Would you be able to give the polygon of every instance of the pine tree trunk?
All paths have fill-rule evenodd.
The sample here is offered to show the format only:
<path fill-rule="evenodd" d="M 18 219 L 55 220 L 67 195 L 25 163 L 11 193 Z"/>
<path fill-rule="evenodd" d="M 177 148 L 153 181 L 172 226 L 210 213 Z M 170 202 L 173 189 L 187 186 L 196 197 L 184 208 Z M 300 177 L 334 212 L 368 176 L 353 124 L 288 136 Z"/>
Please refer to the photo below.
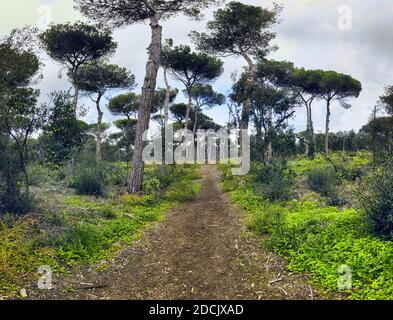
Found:
<path fill-rule="evenodd" d="M 330 118 L 331 114 L 330 105 L 331 102 L 329 98 L 327 101 L 327 108 L 326 121 L 325 138 L 325 153 L 328 153 L 329 151 L 329 140 L 330 122 Z"/>
<path fill-rule="evenodd" d="M 310 117 L 310 111 L 308 103 L 306 102 L 307 117 L 307 121 L 306 138 L 307 140 L 305 144 L 305 155 L 308 156 L 310 155 L 310 142 L 311 138 Z"/>
<path fill-rule="evenodd" d="M 150 23 L 152 34 L 152 38 L 150 48 L 150 55 L 146 67 L 146 73 L 143 86 L 138 117 L 138 124 L 136 132 L 132 165 L 132 172 L 130 182 L 128 188 L 128 192 L 131 194 L 135 194 L 141 191 L 142 187 L 144 172 L 143 151 L 145 144 L 143 141 L 143 133 L 148 129 L 149 125 L 152 106 L 153 106 L 155 89 L 157 80 L 157 75 L 160 63 L 162 46 L 162 27 L 158 24 L 162 14 L 157 13 L 150 18 L 151 23 Z"/>
<path fill-rule="evenodd" d="M 102 163 L 102 152 L 101 148 L 102 142 L 102 135 L 101 137 L 102 126 L 103 112 L 101 111 L 100 104 L 100 97 L 99 99 L 96 103 L 96 106 L 98 115 L 96 133 L 96 161 L 97 167 L 101 167 Z"/>
<path fill-rule="evenodd" d="M 77 108 L 79 99 L 80 89 L 78 78 L 76 74 L 75 75 L 74 73 L 73 78 L 74 94 L 72 102 L 72 106 L 75 116 L 77 115 Z M 76 70 L 75 72 L 77 72 Z"/>
<path fill-rule="evenodd" d="M 244 102 L 242 110 L 241 119 L 241 129 L 246 130 L 248 130 L 249 126 L 249 119 L 252 108 L 252 102 L 250 98 Z M 247 82 L 250 87 L 251 85 L 254 80 L 255 66 L 253 62 L 250 58 L 246 53 L 241 54 L 247 62 L 249 67 L 249 72 Z"/>
<path fill-rule="evenodd" d="M 164 130 L 163 134 L 165 135 L 165 130 L 168 124 L 169 120 L 169 107 L 170 101 L 171 87 L 168 80 L 167 73 L 167 68 L 168 67 L 164 66 L 164 80 L 166 87 L 166 93 L 164 103 L 164 109 L 163 126 Z M 163 152 L 162 163 L 162 173 L 165 177 L 167 175 L 167 171 L 166 150 L 166 145 L 164 141 L 165 151 Z"/>
<path fill-rule="evenodd" d="M 199 120 L 199 110 L 198 107 L 195 111 L 194 121 L 193 132 L 194 138 L 196 135 L 198 122 Z"/>
<path fill-rule="evenodd" d="M 190 119 L 190 115 L 192 107 L 192 103 L 191 88 L 189 88 L 187 89 L 188 93 L 188 100 L 186 116 L 185 125 L 184 129 L 187 130 L 188 128 L 189 121 Z"/>
<path fill-rule="evenodd" d="M 268 123 L 268 137 L 267 156 L 267 161 L 270 163 L 273 159 L 273 151 L 272 140 L 273 122 L 273 112 L 272 108 L 269 108 L 268 118 L 269 116 Z"/>

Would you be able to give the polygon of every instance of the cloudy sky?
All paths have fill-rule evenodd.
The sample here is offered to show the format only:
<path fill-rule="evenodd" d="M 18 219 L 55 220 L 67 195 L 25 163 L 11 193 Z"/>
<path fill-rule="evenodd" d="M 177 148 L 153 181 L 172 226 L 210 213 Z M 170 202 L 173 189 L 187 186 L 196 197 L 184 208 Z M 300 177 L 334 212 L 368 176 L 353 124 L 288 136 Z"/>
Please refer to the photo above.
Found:
<path fill-rule="evenodd" d="M 271 59 L 292 61 L 296 65 L 311 69 L 327 69 L 349 74 L 361 81 L 363 85 L 363 91 L 360 97 L 352 102 L 352 109 L 345 110 L 338 106 L 333 107 L 332 131 L 359 129 L 366 123 L 372 108 L 382 93 L 384 85 L 393 83 L 393 62 L 391 58 L 393 51 L 393 27 L 392 29 L 393 4 L 391 0 L 276 0 L 285 6 L 281 16 L 281 23 L 274 28 L 278 35 L 274 42 L 280 49 L 271 55 Z M 28 25 L 43 27 L 50 21 L 57 23 L 77 20 L 82 18 L 73 8 L 73 2 L 69 0 L 2 0 L 2 9 L 0 13 L 0 34 L 5 35 L 13 28 Z M 126 67 L 134 73 L 139 84 L 143 81 L 147 47 L 150 39 L 149 29 L 147 25 L 139 24 L 115 31 L 114 35 L 120 46 L 111 62 Z M 164 23 L 164 38 L 173 38 L 176 44 L 186 44 L 190 42 L 188 36 L 189 32 L 193 30 L 203 31 L 206 21 L 198 22 L 190 21 L 183 17 L 177 17 Z M 44 79 L 39 85 L 42 92 L 42 102 L 46 99 L 47 94 L 54 90 L 68 89 L 69 85 L 65 77 L 60 80 L 57 76 L 61 67 L 43 56 L 44 68 Z M 244 60 L 228 58 L 225 62 L 225 73 L 214 85 L 215 89 L 226 94 L 231 86 L 231 74 L 235 71 L 241 71 L 244 64 Z M 323 104 L 316 104 L 314 108 L 315 125 L 317 130 L 322 130 L 324 126 L 325 109 Z M 218 122 L 224 124 L 228 118 L 228 110 L 224 107 L 214 109 L 208 113 Z M 305 130 L 305 111 L 300 109 L 292 124 L 298 130 Z M 240 0 L 241 2 L 258 6 L 271 7 L 273 0 Z M 86 117 L 87 121 L 93 123 L 96 116 L 92 106 Z M 207 10 L 206 15 L 207 20 L 211 19 L 213 10 Z M 87 99 L 81 99 L 87 108 L 91 105 Z M 113 120 L 106 111 L 106 122 Z M 163 86 L 161 75 L 158 85 Z M 180 88 L 180 84 L 172 83 Z M 179 101 L 184 98 L 180 94 Z"/>

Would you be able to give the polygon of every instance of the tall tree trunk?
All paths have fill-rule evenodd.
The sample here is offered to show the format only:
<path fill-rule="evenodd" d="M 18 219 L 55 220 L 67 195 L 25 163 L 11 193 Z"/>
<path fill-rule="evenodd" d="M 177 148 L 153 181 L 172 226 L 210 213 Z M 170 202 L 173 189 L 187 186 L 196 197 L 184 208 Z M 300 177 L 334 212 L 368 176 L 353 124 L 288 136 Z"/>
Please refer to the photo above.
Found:
<path fill-rule="evenodd" d="M 327 99 L 327 108 L 326 121 L 325 138 L 325 153 L 328 153 L 329 151 L 329 139 L 330 123 L 330 119 L 331 113 L 330 106 L 331 100 L 329 99 Z"/>
<path fill-rule="evenodd" d="M 241 126 L 240 124 L 241 129 L 248 130 L 249 126 L 249 119 L 252 108 L 252 102 L 250 98 L 249 98 L 244 102 L 241 115 Z M 241 54 L 247 62 L 248 63 L 249 71 L 247 81 L 247 85 L 250 86 L 254 80 L 255 69 L 255 65 L 249 56 L 245 53 Z"/>
<path fill-rule="evenodd" d="M 146 67 L 146 73 L 142 90 L 136 135 L 134 146 L 134 151 L 132 165 L 132 172 L 130 182 L 128 188 L 128 192 L 131 194 L 135 194 L 140 192 L 142 187 L 144 172 L 143 151 L 145 144 L 143 141 L 143 133 L 148 129 L 150 120 L 151 110 L 153 105 L 158 71 L 160 63 L 162 46 L 162 28 L 159 24 L 161 13 L 157 13 L 150 18 L 150 25 L 152 34 L 152 38 L 150 48 L 150 55 Z"/>
<path fill-rule="evenodd" d="M 193 132 L 194 138 L 195 136 L 197 131 L 197 127 L 199 119 L 199 108 L 196 108 L 194 117 L 194 121 Z"/>
<path fill-rule="evenodd" d="M 96 106 L 98 115 L 97 121 L 96 134 L 96 161 L 97 167 L 101 167 L 102 163 L 102 152 L 101 148 L 102 142 L 102 138 L 101 134 L 102 130 L 102 126 L 103 112 L 101 111 L 100 104 L 100 96 L 96 102 Z"/>
<path fill-rule="evenodd" d="M 308 136 L 309 142 L 308 140 L 309 146 L 308 158 L 313 159 L 315 158 L 316 148 L 316 139 L 312 117 L 312 99 L 309 103 L 308 110 L 309 108 L 308 114 L 309 112 L 308 119 L 308 130 L 309 130 L 308 134 L 309 138 Z"/>
<path fill-rule="evenodd" d="M 188 101 L 186 114 L 185 125 L 184 129 L 187 130 L 188 128 L 189 121 L 190 119 L 190 115 L 192 107 L 192 96 L 191 94 L 192 90 L 191 88 L 187 88 L 188 96 Z"/>
<path fill-rule="evenodd" d="M 310 124 L 310 111 L 308 103 L 306 101 L 305 106 L 306 104 L 307 116 L 307 121 L 306 138 L 307 140 L 305 144 L 305 155 L 308 156 L 310 155 L 310 135 L 311 131 Z"/>
<path fill-rule="evenodd" d="M 76 69 L 72 71 L 72 77 L 74 90 L 74 94 L 72 102 L 72 106 L 75 116 L 77 115 L 77 108 L 79 99 L 80 89 L 79 81 L 77 73 L 78 71 L 78 69 Z"/>
<path fill-rule="evenodd" d="M 170 101 L 171 87 L 168 80 L 167 73 L 167 68 L 168 67 L 164 66 L 163 71 L 165 84 L 166 86 L 166 91 L 164 103 L 164 107 L 163 124 L 164 131 L 163 133 L 165 136 L 165 131 L 169 121 L 169 107 Z M 166 141 L 164 141 L 165 151 L 163 152 L 162 163 L 162 173 L 165 177 L 167 175 L 167 171 L 166 150 Z"/>
<path fill-rule="evenodd" d="M 267 156 L 267 161 L 270 163 L 272 161 L 273 157 L 273 149 L 272 140 L 273 122 L 273 111 L 271 107 L 270 106 L 268 113 L 268 137 Z"/>

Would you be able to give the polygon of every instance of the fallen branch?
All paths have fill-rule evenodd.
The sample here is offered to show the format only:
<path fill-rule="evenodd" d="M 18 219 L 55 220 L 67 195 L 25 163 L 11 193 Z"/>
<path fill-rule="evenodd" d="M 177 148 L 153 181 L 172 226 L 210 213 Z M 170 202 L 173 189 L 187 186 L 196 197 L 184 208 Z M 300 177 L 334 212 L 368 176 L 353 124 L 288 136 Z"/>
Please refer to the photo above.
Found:
<path fill-rule="evenodd" d="M 74 288 L 77 290 L 82 290 L 97 289 L 109 287 L 108 286 L 107 284 L 89 284 L 83 285 L 82 283 L 82 286 Z"/>
<path fill-rule="evenodd" d="M 277 278 L 279 279 L 275 279 L 269 282 L 269 285 L 279 282 L 283 280 L 282 278 Z"/>

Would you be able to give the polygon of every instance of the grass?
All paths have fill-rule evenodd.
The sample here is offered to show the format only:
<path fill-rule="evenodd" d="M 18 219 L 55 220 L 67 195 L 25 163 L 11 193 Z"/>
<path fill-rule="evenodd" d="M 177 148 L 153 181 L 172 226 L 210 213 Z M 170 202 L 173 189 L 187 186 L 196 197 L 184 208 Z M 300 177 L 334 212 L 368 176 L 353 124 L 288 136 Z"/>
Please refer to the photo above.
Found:
<path fill-rule="evenodd" d="M 320 195 L 310 192 L 295 200 L 278 202 L 267 202 L 257 195 L 246 178 L 231 177 L 224 172 L 224 185 L 234 203 L 248 213 L 248 228 L 264 236 L 264 244 L 288 260 L 288 268 L 292 271 L 312 274 L 313 282 L 329 293 L 340 293 L 351 299 L 388 300 L 393 299 L 393 243 L 376 238 L 369 232 L 363 213 L 351 208 L 342 209 L 334 206 L 326 206 L 324 199 Z M 345 266 L 350 267 L 351 273 L 346 274 L 347 279 L 351 278 L 352 288 L 348 290 L 340 289 L 338 284 L 342 276 L 341 269 Z M 317 160 L 315 167 L 302 158 L 299 163 L 307 163 L 307 169 L 303 173 L 320 168 L 321 162 Z M 366 165 L 366 161 L 355 158 L 355 164 L 348 163 L 348 166 Z M 299 174 L 301 166 L 296 160 L 292 160 L 291 165 Z M 239 189 L 240 181 L 244 182 Z M 221 170 L 229 170 L 222 166 Z"/>
<path fill-rule="evenodd" d="M 101 267 L 125 245 L 130 244 L 141 236 L 143 230 L 154 222 L 159 222 L 164 219 L 166 211 L 194 198 L 200 191 L 201 185 L 198 165 L 172 168 L 168 187 L 159 193 L 143 195 L 127 195 L 100 197 L 81 195 L 76 195 L 59 184 L 55 188 L 43 189 L 41 196 L 48 200 L 44 203 L 44 212 L 40 214 L 32 214 L 21 219 L 3 218 L 0 222 L 0 296 L 15 297 L 26 283 L 34 283 L 39 277 L 37 270 L 41 265 L 49 265 L 53 271 L 58 273 L 67 272 L 71 266 L 87 263 L 100 265 Z M 147 172 L 151 177 L 157 172 L 157 168 L 147 168 Z M 181 192 L 182 196 L 178 196 L 177 192 Z"/>

